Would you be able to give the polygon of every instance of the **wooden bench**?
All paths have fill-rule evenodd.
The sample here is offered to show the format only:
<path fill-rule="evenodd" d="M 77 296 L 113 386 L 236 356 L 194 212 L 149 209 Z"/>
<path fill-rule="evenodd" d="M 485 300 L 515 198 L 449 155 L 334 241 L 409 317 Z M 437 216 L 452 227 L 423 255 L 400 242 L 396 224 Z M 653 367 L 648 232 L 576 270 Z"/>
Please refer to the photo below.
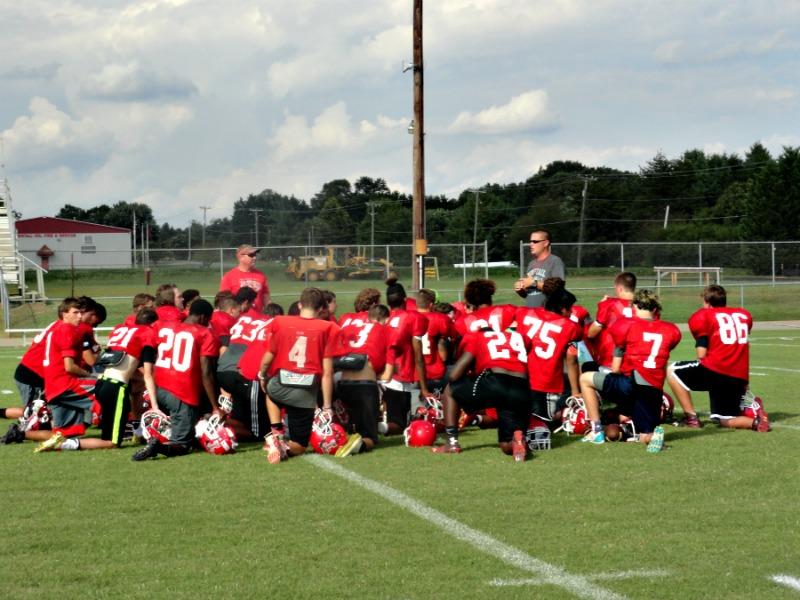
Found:
<path fill-rule="evenodd" d="M 671 284 L 673 286 L 677 285 L 679 274 L 698 274 L 700 284 L 702 285 L 704 280 L 707 287 L 711 282 L 711 276 L 714 275 L 716 285 L 720 284 L 722 267 L 690 267 L 668 266 L 653 266 L 656 276 L 656 283 L 657 291 L 660 291 L 661 282 L 665 275 L 669 275 Z"/>

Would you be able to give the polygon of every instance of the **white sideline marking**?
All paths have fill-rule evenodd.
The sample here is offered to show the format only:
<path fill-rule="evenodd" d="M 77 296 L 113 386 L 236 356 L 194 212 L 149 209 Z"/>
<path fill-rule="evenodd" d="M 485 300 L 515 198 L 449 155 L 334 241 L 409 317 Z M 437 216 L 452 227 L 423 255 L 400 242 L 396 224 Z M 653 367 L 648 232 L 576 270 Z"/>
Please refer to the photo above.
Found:
<path fill-rule="evenodd" d="M 777 367 L 765 366 L 753 366 L 754 369 L 770 370 L 782 372 L 793 373 L 800 373 L 800 369 L 794 369 Z"/>
<path fill-rule="evenodd" d="M 4 389 L 2 390 L 0 390 L 0 394 L 7 395 L 9 395 L 13 393 L 13 391 L 12 390 Z"/>
<path fill-rule="evenodd" d="M 800 579 L 786 575 L 773 575 L 770 579 L 776 583 L 790 588 L 796 591 L 800 592 Z"/>
<path fill-rule="evenodd" d="M 597 599 L 621 599 L 625 597 L 596 585 L 586 577 L 570 574 L 561 568 L 531 556 L 513 546 L 506 544 L 487 534 L 464 524 L 391 487 L 362 476 L 318 455 L 309 455 L 305 458 L 316 466 L 369 491 L 427 521 L 453 537 L 470 545 L 478 550 L 495 557 L 508 564 L 541 577 L 542 582 L 563 588 L 582 598 Z"/>
<path fill-rule="evenodd" d="M 591 575 L 587 575 L 586 579 L 593 581 L 606 581 L 627 579 L 634 578 L 645 578 L 666 577 L 670 575 L 670 571 L 660 570 L 632 570 L 628 571 L 599 573 Z M 489 582 L 489 585 L 495 587 L 517 587 L 542 585 L 548 582 L 538 578 L 530 578 L 528 579 L 494 579 Z"/>

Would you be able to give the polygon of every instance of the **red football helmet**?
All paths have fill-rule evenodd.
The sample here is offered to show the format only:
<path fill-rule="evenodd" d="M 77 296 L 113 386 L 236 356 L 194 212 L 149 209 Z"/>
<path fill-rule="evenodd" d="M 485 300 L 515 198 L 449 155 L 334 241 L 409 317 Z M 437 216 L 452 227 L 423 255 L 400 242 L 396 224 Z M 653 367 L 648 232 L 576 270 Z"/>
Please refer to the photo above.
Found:
<path fill-rule="evenodd" d="M 587 411 L 583 399 L 575 396 L 570 396 L 566 401 L 566 406 L 562 412 L 562 426 L 557 430 L 563 430 L 570 434 L 582 435 L 588 431 L 590 424 Z"/>
<path fill-rule="evenodd" d="M 202 419 L 196 424 L 195 429 L 196 436 L 204 450 L 210 454 L 219 455 L 233 453 L 238 446 L 234 432 L 222 423 L 218 415 L 212 415 Z"/>
<path fill-rule="evenodd" d="M 759 408 L 763 410 L 763 400 L 748 389 L 742 397 L 740 401 L 740 416 L 744 416 L 753 419 L 757 417 Z"/>
<path fill-rule="evenodd" d="M 532 452 L 551 449 L 551 434 L 549 428 L 543 420 L 538 417 L 531 415 L 528 428 L 526 432 L 526 440 L 528 447 Z"/>
<path fill-rule="evenodd" d="M 437 433 L 434 424 L 427 420 L 416 420 L 411 422 L 404 432 L 405 444 L 409 447 L 417 447 L 432 446 L 435 441 Z"/>
<path fill-rule="evenodd" d="M 673 399 L 666 392 L 662 392 L 661 419 L 661 423 L 671 422 L 675 419 L 673 413 L 675 404 Z"/>
<path fill-rule="evenodd" d="M 159 410 L 151 409 L 142 414 L 141 421 L 142 434 L 145 440 L 156 439 L 160 442 L 168 442 L 171 437 L 171 421 L 169 417 Z"/>
<path fill-rule="evenodd" d="M 46 424 L 51 422 L 52 417 L 52 413 L 48 407 L 45 400 L 40 398 L 27 405 L 20 420 L 20 430 L 24 432 L 27 431 L 35 431 L 41 429 Z"/>
<path fill-rule="evenodd" d="M 343 427 L 339 424 L 332 421 L 331 412 L 318 410 L 313 423 L 310 441 L 312 447 L 316 453 L 332 455 L 342 446 L 347 442 L 347 435 Z"/>

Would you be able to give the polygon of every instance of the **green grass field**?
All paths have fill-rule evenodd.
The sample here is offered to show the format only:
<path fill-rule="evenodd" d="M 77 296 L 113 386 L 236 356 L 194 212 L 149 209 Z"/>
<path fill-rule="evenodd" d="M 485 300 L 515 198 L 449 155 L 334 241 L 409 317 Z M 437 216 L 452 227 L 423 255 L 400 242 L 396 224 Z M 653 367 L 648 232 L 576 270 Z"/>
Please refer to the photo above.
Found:
<path fill-rule="evenodd" d="M 519 465 L 495 449 L 495 432 L 471 430 L 462 435 L 463 455 L 435 457 L 426 450 L 405 448 L 398 438 L 386 440 L 375 452 L 346 459 L 303 457 L 272 467 L 256 444 L 244 445 L 236 455 L 220 457 L 200 454 L 133 464 L 133 449 L 33 455 L 33 443 L 0 447 L 3 477 L 0 563 L 4 597 L 119 598 L 175 597 L 407 598 L 612 597 L 647 598 L 797 598 L 797 592 L 769 580 L 780 573 L 800 579 L 800 517 L 797 510 L 800 413 L 793 392 L 800 383 L 800 330 L 766 331 L 757 328 L 752 337 L 752 386 L 764 397 L 775 428 L 770 434 L 716 429 L 686 430 L 667 427 L 668 450 L 652 456 L 635 444 L 583 445 L 578 439 L 555 435 L 554 449 Z M 18 402 L 11 375 L 21 350 L 0 348 L 0 405 Z M 691 358 L 691 344 L 683 341 L 673 358 Z M 359 485 L 384 484 L 383 497 Z M 402 507 L 393 502 L 411 502 L 404 494 L 423 504 Z M 707 410 L 707 397 L 700 393 L 696 405 Z M 435 525 L 438 512 L 453 520 Z M 338 470 L 320 468 L 319 461 Z"/>

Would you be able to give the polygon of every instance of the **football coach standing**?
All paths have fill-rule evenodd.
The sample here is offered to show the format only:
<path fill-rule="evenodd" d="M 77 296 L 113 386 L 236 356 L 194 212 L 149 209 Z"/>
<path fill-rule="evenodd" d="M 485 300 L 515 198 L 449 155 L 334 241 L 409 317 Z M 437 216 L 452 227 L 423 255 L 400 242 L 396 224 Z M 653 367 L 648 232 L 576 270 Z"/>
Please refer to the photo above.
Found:
<path fill-rule="evenodd" d="M 264 306 L 270 302 L 270 294 L 267 279 L 263 272 L 254 267 L 259 250 L 247 243 L 238 247 L 236 253 L 238 264 L 222 276 L 219 291 L 229 291 L 235 295 L 241 287 L 250 287 L 258 294 L 252 306 L 257 312 L 261 312 Z"/>
<path fill-rule="evenodd" d="M 551 253 L 551 236 L 548 230 L 536 230 L 530 234 L 530 251 L 532 259 L 527 268 L 526 276 L 516 281 L 514 287 L 517 294 L 525 299 L 525 306 L 530 307 L 536 307 L 543 306 L 545 302 L 545 297 L 541 290 L 543 282 L 546 278 L 555 277 L 566 279 L 566 273 L 563 261 Z"/>

